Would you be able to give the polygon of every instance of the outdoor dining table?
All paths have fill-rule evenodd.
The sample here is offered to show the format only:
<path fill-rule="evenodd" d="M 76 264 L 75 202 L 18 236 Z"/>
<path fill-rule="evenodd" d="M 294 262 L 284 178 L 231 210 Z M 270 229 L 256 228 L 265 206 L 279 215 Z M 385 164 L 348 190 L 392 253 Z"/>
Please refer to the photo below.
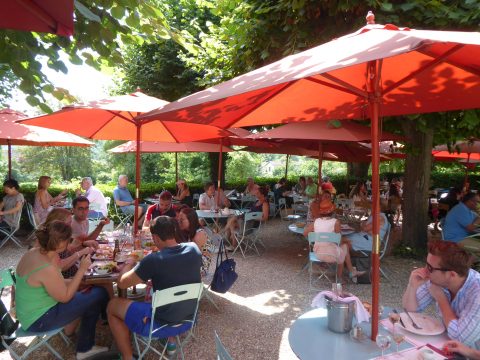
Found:
<path fill-rule="evenodd" d="M 370 334 L 371 324 L 367 322 L 359 324 L 366 336 L 361 340 L 352 339 L 349 333 L 336 333 L 329 330 L 327 326 L 328 322 L 327 313 L 327 309 L 323 308 L 317 308 L 305 313 L 295 320 L 289 331 L 288 339 L 291 348 L 298 358 L 302 360 L 315 360 L 319 358 L 341 360 L 359 360 L 376 359 L 381 355 L 381 351 L 374 341 L 370 341 Z M 393 342 L 390 348 L 385 351 L 385 359 L 418 359 L 418 347 L 428 344 L 441 348 L 444 343 L 448 338 L 445 332 L 441 335 L 425 336 L 411 334 L 405 331 L 406 338 L 404 342 L 399 345 L 399 354 L 395 354 L 396 348 Z M 385 307 L 381 317 L 385 320 L 380 321 L 379 334 L 390 334 L 390 324 L 387 318 L 391 308 Z"/>
<path fill-rule="evenodd" d="M 295 224 L 297 223 L 293 223 L 288 225 L 288 229 L 292 232 L 294 233 L 303 235 L 304 231 L 304 227 L 299 227 Z M 342 236 L 351 234 L 355 232 L 355 229 L 348 227 L 346 227 L 343 225 L 342 224 L 341 231 Z"/>
<path fill-rule="evenodd" d="M 226 219 L 230 216 L 239 216 L 246 212 L 242 211 L 233 209 L 220 209 L 216 211 L 206 210 L 196 210 L 198 218 L 208 220 L 210 220 L 210 223 L 214 225 L 215 230 L 219 230 L 220 226 L 219 221 L 222 219 Z"/>
<path fill-rule="evenodd" d="M 244 206 L 245 205 L 249 205 L 256 202 L 257 201 L 256 197 L 246 196 L 229 196 L 228 199 L 235 208 L 241 210 Z"/>

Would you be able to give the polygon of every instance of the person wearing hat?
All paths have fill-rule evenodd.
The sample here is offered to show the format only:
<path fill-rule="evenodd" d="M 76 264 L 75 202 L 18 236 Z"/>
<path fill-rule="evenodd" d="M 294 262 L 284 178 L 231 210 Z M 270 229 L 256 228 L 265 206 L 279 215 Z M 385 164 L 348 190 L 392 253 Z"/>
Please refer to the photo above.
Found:
<path fill-rule="evenodd" d="M 349 271 L 349 278 L 354 282 L 356 282 L 357 276 L 361 276 L 366 272 L 362 271 L 357 271 L 352 265 L 349 253 L 348 244 L 343 242 L 338 245 L 333 243 L 323 242 L 315 242 L 313 250 L 318 259 L 327 262 L 332 262 L 332 255 L 337 259 L 337 277 L 341 279 L 343 274 L 344 263 Z M 330 232 L 341 233 L 340 220 L 333 217 L 335 210 L 335 206 L 329 199 L 323 199 L 318 205 L 311 208 L 313 220 L 315 221 L 305 227 L 304 234 L 307 238 L 309 232 Z"/>
<path fill-rule="evenodd" d="M 185 179 L 179 179 L 176 184 L 177 184 L 177 191 L 176 196 L 173 196 L 173 198 L 181 203 L 186 205 L 190 207 L 192 207 L 192 201 L 193 199 L 188 186 Z"/>

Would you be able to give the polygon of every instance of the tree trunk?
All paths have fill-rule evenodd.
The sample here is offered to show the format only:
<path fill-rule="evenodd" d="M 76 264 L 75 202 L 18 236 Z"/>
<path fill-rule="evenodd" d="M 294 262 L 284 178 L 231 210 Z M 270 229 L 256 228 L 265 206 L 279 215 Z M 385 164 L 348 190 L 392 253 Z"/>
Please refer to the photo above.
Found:
<path fill-rule="evenodd" d="M 365 181 L 368 176 L 368 171 L 371 163 L 347 163 L 346 189 L 346 195 L 348 196 L 350 192 L 350 185 L 354 185 L 357 181 L 361 180 Z"/>
<path fill-rule="evenodd" d="M 218 164 L 219 154 L 217 153 L 208 153 L 210 164 L 210 174 L 211 180 L 217 187 L 218 173 Z M 223 153 L 222 161 L 222 163 L 221 185 L 223 189 L 225 186 L 226 160 L 227 162 L 227 153 Z"/>
<path fill-rule="evenodd" d="M 402 128 L 406 137 L 406 143 L 410 145 L 412 151 L 407 152 L 405 163 L 405 175 L 403 193 L 403 199 L 402 212 L 403 216 L 402 233 L 402 240 L 405 245 L 409 245 L 418 249 L 426 249 L 428 225 L 429 221 L 428 214 L 428 194 L 430 183 L 430 177 L 432 161 L 431 151 L 433 144 L 433 128 L 428 126 L 422 131 L 418 130 L 416 121 L 406 119 L 401 119 Z"/>

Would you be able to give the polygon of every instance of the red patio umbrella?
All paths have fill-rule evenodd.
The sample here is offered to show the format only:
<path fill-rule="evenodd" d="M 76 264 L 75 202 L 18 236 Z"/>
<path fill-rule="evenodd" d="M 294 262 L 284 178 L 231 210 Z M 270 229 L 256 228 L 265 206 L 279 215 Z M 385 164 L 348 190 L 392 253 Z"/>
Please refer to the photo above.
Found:
<path fill-rule="evenodd" d="M 219 152 L 219 146 L 211 143 L 195 142 L 175 143 L 163 142 L 141 142 L 140 143 L 140 153 L 152 153 L 175 152 L 175 160 L 176 180 L 178 180 L 178 158 L 177 156 L 179 152 Z M 136 152 L 136 142 L 132 141 L 127 142 L 109 150 L 109 152 L 116 153 L 132 153 Z M 227 152 L 231 152 L 233 150 L 225 146 L 222 151 Z"/>
<path fill-rule="evenodd" d="M 10 109 L 0 109 L 0 145 L 8 145 L 8 177 L 11 178 L 11 149 L 12 145 L 45 146 L 80 146 L 84 147 L 93 145 L 93 143 L 73 134 L 60 131 L 47 129 L 35 126 L 30 126 L 16 123 L 17 120 L 25 119 L 28 117 L 24 114 Z"/>
<path fill-rule="evenodd" d="M 69 36 L 73 35 L 74 29 L 73 17 L 74 7 L 74 0 L 61 0 L 61 3 L 57 0 L 5 0 L 1 1 L 0 22 L 0 28 L 12 29 L 26 31 L 51 33 L 63 36 Z"/>
<path fill-rule="evenodd" d="M 139 144 L 141 140 L 146 141 L 182 142 L 216 138 L 231 135 L 228 131 L 222 130 L 214 126 L 197 124 L 190 124 L 183 122 L 148 120 L 139 120 L 139 115 L 169 103 L 154 97 L 149 96 L 138 91 L 132 94 L 116 96 L 96 101 L 66 107 L 54 113 L 21 121 L 22 123 L 71 132 L 87 138 L 109 140 L 135 140 L 137 144 L 136 161 L 136 182 L 134 232 L 138 231 L 138 210 L 140 179 L 140 148 Z"/>
<path fill-rule="evenodd" d="M 268 139 L 272 141 L 276 139 L 283 142 L 292 140 L 296 142 L 301 141 L 303 146 L 312 150 L 316 148 L 317 152 L 316 156 L 319 162 L 318 171 L 318 186 L 321 185 L 322 152 L 327 151 L 333 153 L 338 156 L 342 157 L 343 161 L 354 162 L 370 162 L 371 160 L 367 155 L 367 151 L 364 151 L 363 147 L 354 142 L 370 140 L 371 132 L 369 127 L 360 125 L 349 121 L 338 121 L 336 124 L 324 121 L 314 121 L 310 122 L 304 122 L 292 123 L 269 130 L 251 135 L 248 138 L 259 139 Z M 401 140 L 403 137 L 389 133 L 382 133 L 382 139 L 397 140 Z"/>
<path fill-rule="evenodd" d="M 384 116 L 401 115 L 478 108 L 480 95 L 480 33 L 444 31 L 416 30 L 388 25 L 373 25 L 373 14 L 368 14 L 368 25 L 358 31 L 305 51 L 290 56 L 266 66 L 186 97 L 145 115 L 145 119 L 162 119 L 179 120 L 212 124 L 222 127 L 242 126 L 335 119 L 371 119 L 373 216 L 372 275 L 372 340 L 376 336 L 378 329 L 379 258 L 379 148 L 379 117 Z"/>

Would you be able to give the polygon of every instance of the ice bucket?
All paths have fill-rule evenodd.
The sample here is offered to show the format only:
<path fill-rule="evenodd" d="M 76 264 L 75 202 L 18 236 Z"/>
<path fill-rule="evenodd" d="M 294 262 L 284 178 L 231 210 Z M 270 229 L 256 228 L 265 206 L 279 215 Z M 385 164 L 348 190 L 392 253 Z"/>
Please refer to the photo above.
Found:
<path fill-rule="evenodd" d="M 355 301 L 351 301 L 346 303 L 331 298 L 326 296 L 325 299 L 327 310 L 328 325 L 328 329 L 334 332 L 339 333 L 344 333 L 349 332 L 352 328 L 352 322 L 355 311 Z"/>

